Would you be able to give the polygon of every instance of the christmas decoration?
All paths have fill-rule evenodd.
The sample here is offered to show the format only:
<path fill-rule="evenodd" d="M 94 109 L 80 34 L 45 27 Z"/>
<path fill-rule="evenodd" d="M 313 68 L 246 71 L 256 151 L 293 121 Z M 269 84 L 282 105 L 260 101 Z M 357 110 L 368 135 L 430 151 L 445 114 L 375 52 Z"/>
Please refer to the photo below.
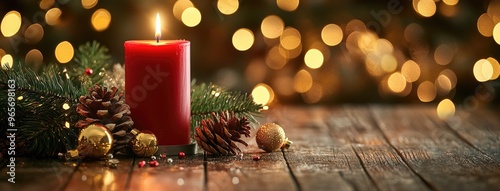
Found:
<path fill-rule="evenodd" d="M 104 75 L 111 67 L 110 63 L 111 61 L 111 56 L 107 54 L 108 49 L 96 41 L 88 42 L 78 47 L 78 51 L 75 53 L 75 57 L 72 62 L 68 63 L 64 68 L 74 83 L 77 84 L 89 85 L 96 84 L 101 84 L 104 79 Z M 90 74 L 88 74 L 88 69 L 90 69 Z M 95 72 L 95 75 L 91 75 Z"/>
<path fill-rule="evenodd" d="M 184 159 L 185 157 L 185 153 L 183 152 L 179 152 L 178 155 L 179 160 L 180 159 Z"/>
<path fill-rule="evenodd" d="M 267 152 L 272 152 L 282 147 L 286 142 L 285 132 L 284 131 L 281 126 L 278 125 L 274 123 L 267 123 L 263 125 L 262 125 L 257 132 L 256 136 L 256 140 L 257 144 L 259 147 Z"/>
<path fill-rule="evenodd" d="M 88 89 L 88 95 L 80 97 L 76 110 L 78 113 L 86 118 L 77 122 L 75 126 L 78 128 L 82 128 L 94 123 L 102 123 L 112 134 L 114 139 L 113 146 L 113 153 L 117 153 L 129 145 L 134 135 L 130 133 L 133 122 L 130 116 L 130 107 L 122 101 L 123 94 L 118 92 L 117 88 L 113 87 L 110 89 L 96 85 Z"/>
<path fill-rule="evenodd" d="M 162 161 L 166 160 L 166 153 L 162 153 L 161 155 L 160 153 L 160 158 Z"/>
<path fill-rule="evenodd" d="M 149 162 L 150 167 L 155 167 L 159 166 L 159 162 L 155 160 L 153 160 Z"/>
<path fill-rule="evenodd" d="M 147 162 L 143 160 L 138 162 L 138 167 L 142 168 L 143 167 L 144 167 L 146 163 Z"/>
<path fill-rule="evenodd" d="M 257 161 L 258 161 L 262 158 L 260 156 L 254 155 L 253 157 L 252 155 L 252 160 Z"/>
<path fill-rule="evenodd" d="M 107 128 L 100 124 L 92 124 L 83 129 L 80 133 L 78 137 L 78 146 L 77 150 L 78 150 L 80 156 L 92 158 L 101 158 L 106 156 L 112 147 L 113 139 L 110 133 Z"/>
<path fill-rule="evenodd" d="M 203 149 L 210 154 L 223 155 L 235 155 L 241 151 L 235 143 L 238 142 L 246 146 L 249 146 L 245 141 L 241 140 L 241 133 L 247 137 L 251 136 L 250 135 L 250 127 L 246 117 L 239 118 L 235 117 L 234 113 L 228 114 L 228 112 L 221 112 L 217 115 L 214 113 L 211 114 L 212 118 L 207 119 L 203 119 L 200 126 L 195 129 L 195 138 L 199 146 Z"/>
<path fill-rule="evenodd" d="M 173 159 L 172 158 L 168 158 L 167 161 L 168 164 L 172 164 L 173 163 Z"/>
<path fill-rule="evenodd" d="M 136 156 L 141 157 L 155 157 L 155 161 L 157 157 L 153 156 L 152 155 L 156 153 L 158 150 L 157 141 L 156 136 L 152 133 L 148 131 L 141 132 L 136 129 L 134 129 L 130 132 L 135 136 L 134 138 L 131 142 L 132 146 L 132 150 Z"/>
<path fill-rule="evenodd" d="M 92 75 L 93 74 L 93 70 L 90 68 L 86 68 L 85 71 L 85 75 L 88 76 Z"/>

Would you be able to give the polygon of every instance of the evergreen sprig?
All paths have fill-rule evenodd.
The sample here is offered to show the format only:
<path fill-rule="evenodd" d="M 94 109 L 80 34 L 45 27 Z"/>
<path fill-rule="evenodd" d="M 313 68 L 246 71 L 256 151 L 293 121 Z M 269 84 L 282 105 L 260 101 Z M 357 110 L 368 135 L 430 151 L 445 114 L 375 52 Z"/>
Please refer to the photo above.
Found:
<path fill-rule="evenodd" d="M 72 127 L 79 117 L 76 113 L 75 109 L 78 97 L 84 93 L 81 88 L 76 87 L 68 78 L 63 77 L 57 67 L 45 67 L 42 72 L 38 73 L 31 68 L 22 66 L 22 63 L 18 63 L 13 68 L 0 71 L 0 89 L 2 93 L 0 95 L 0 108 L 7 108 L 8 100 L 8 96 L 7 92 L 9 79 L 15 82 L 15 113 L 16 145 L 17 155 L 25 155 L 42 157 L 49 156 L 54 156 L 60 152 L 64 152 L 68 149 L 73 149 L 76 145 L 78 130 Z M 0 112 L 0 134 L 5 135 L 8 128 L 7 117 L 8 116 L 7 109 L 2 109 Z M 2 149 L 7 149 L 8 141 L 5 136 L 0 136 L 0 144 Z"/>
<path fill-rule="evenodd" d="M 68 74 L 75 84 L 82 83 L 86 86 L 90 87 L 94 84 L 100 84 L 103 82 L 106 71 L 110 69 L 112 65 L 111 62 L 111 57 L 108 53 L 108 49 L 96 41 L 88 42 L 84 44 L 79 46 L 74 59 L 71 63 L 68 63 Z M 90 75 L 85 75 L 86 68 L 92 69 L 93 73 Z"/>
<path fill-rule="evenodd" d="M 211 118 L 211 113 L 230 112 L 234 112 L 236 117 L 246 117 L 256 123 L 255 115 L 262 109 L 262 105 L 255 103 L 250 95 L 236 91 L 229 91 L 219 86 L 212 84 L 200 83 L 202 84 L 197 84 L 192 80 L 191 87 L 191 125 L 192 129 L 199 125 L 202 119 Z"/>

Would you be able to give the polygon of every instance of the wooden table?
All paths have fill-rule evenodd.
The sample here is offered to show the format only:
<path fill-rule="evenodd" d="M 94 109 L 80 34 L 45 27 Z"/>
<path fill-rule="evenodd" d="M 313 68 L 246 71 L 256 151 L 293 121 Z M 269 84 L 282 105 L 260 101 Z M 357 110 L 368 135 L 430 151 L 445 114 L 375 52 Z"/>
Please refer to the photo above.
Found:
<path fill-rule="evenodd" d="M 373 190 L 500 190 L 500 116 L 498 111 L 483 109 L 472 111 L 458 109 L 455 116 L 447 121 L 440 120 L 436 115 L 435 106 L 426 105 L 396 106 L 369 105 L 365 106 L 310 107 L 279 107 L 265 113 L 262 121 L 279 123 L 284 127 L 287 135 L 295 143 L 289 150 L 266 153 L 257 150 L 254 139 L 251 146 L 246 149 L 243 159 L 236 157 L 204 158 L 202 154 L 187 157 L 181 161 L 174 156 L 174 163 L 160 162 L 160 167 L 137 167 L 141 158 L 120 158 L 119 168 L 113 169 L 103 166 L 102 161 L 88 162 L 65 162 L 55 159 L 16 158 L 16 184 L 7 183 L 7 175 L 6 158 L 1 161 L 0 186 L 1 191 L 16 190 L 168 190 Z M 252 155 L 261 155 L 261 161 L 252 161 Z"/>

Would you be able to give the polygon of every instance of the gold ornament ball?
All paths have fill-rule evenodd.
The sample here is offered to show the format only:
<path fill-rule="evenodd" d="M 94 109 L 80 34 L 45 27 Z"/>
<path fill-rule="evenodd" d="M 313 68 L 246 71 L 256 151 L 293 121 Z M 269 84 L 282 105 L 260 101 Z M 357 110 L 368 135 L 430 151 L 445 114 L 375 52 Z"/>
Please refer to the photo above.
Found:
<path fill-rule="evenodd" d="M 100 124 L 91 124 L 82 130 L 79 135 L 78 140 L 78 147 L 77 149 L 80 156 L 92 158 L 101 158 L 106 156 L 112 147 L 113 139 L 111 134 L 107 128 Z"/>
<path fill-rule="evenodd" d="M 274 123 L 267 123 L 263 125 L 262 125 L 258 131 L 257 132 L 256 137 L 256 141 L 259 147 L 267 152 L 272 152 L 278 149 L 280 149 L 285 142 L 286 141 L 285 132 L 282 127 Z"/>
<path fill-rule="evenodd" d="M 145 131 L 141 132 L 133 128 L 132 132 L 135 136 L 134 140 L 132 142 L 132 149 L 135 155 L 139 157 L 149 157 L 153 155 L 158 151 L 157 140 L 156 136 L 151 132 L 147 131 Z"/>

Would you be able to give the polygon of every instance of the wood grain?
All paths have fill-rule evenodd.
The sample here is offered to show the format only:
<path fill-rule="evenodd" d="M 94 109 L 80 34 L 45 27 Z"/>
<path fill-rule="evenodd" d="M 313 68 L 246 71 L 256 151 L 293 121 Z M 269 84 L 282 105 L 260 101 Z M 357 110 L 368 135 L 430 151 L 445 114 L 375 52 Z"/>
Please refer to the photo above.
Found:
<path fill-rule="evenodd" d="M 22 158 L 16 158 L 15 173 L 15 184 L 8 182 L 7 168 L 3 168 L 0 173 L 0 190 L 5 191 L 23 190 L 32 191 L 48 191 L 61 190 L 67 182 L 77 165 L 75 162 L 62 162 L 57 159 L 44 159 Z"/>
<path fill-rule="evenodd" d="M 383 132 L 385 136 L 414 171 L 434 189 L 441 190 L 500 190 L 500 167 L 497 162 L 468 144 L 458 137 L 446 127 L 430 118 L 429 115 L 436 115 L 432 110 L 419 107 L 382 107 L 372 107 L 372 113 L 378 126 Z M 360 118 L 366 118 L 361 115 Z"/>
<path fill-rule="evenodd" d="M 125 190 L 126 184 L 131 172 L 134 159 L 132 158 L 119 158 L 120 163 L 118 164 L 117 168 L 110 168 L 104 165 L 104 161 L 90 161 L 81 163 L 78 167 L 66 186 L 66 190 L 71 191 L 88 191 L 92 190 L 101 191 L 118 191 Z"/>
<path fill-rule="evenodd" d="M 324 121 L 328 113 L 325 108 L 318 107 L 318 108 L 305 109 L 284 107 L 275 110 L 269 113 L 266 113 L 267 121 L 273 121 L 282 125 L 286 132 L 287 137 L 295 143 L 292 146 L 289 150 L 284 151 L 290 166 L 291 170 L 297 178 L 299 184 L 302 190 L 376 190 L 375 186 L 365 172 L 361 164 L 349 144 L 341 143 L 337 137 L 330 137 L 329 128 Z"/>
<path fill-rule="evenodd" d="M 142 160 L 149 161 L 149 158 L 136 159 L 133 165 L 129 185 L 126 189 L 133 191 L 169 190 L 204 190 L 204 177 L 203 156 L 199 154 L 198 155 L 186 156 L 185 159 L 172 158 L 174 162 L 170 164 L 165 161 L 160 161 L 160 166 L 156 167 L 151 167 L 147 164 L 141 168 L 138 167 L 138 162 Z"/>

